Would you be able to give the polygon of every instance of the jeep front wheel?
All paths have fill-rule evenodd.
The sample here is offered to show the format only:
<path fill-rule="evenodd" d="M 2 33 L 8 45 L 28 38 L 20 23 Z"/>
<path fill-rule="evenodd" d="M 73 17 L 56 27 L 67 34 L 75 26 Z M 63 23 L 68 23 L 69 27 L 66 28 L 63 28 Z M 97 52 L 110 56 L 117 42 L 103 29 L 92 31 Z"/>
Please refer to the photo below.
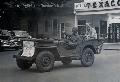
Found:
<path fill-rule="evenodd" d="M 52 53 L 48 51 L 44 51 L 42 52 L 37 55 L 36 62 L 36 66 L 38 70 L 38 71 L 43 72 L 49 72 L 54 66 L 54 57 Z"/>
<path fill-rule="evenodd" d="M 92 49 L 88 48 L 86 48 L 83 52 L 82 56 L 81 57 L 81 64 L 86 67 L 91 66 L 94 62 L 94 53 Z"/>
<path fill-rule="evenodd" d="M 24 70 L 29 69 L 32 65 L 33 64 L 25 60 L 17 59 L 16 62 L 17 62 L 17 66 L 21 69 Z"/>

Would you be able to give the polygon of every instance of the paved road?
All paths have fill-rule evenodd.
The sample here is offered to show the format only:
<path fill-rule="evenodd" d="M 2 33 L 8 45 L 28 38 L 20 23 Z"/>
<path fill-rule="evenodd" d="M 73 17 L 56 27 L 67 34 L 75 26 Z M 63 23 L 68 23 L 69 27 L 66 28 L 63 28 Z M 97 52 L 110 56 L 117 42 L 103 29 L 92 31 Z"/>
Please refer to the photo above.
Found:
<path fill-rule="evenodd" d="M 31 66 L 33 67 L 28 70 L 24 71 L 22 71 L 18 68 L 17 68 L 15 60 L 12 57 L 12 55 L 17 53 L 17 51 L 12 51 L 0 52 L 0 82 L 120 82 L 120 50 L 103 50 L 101 54 L 97 55 L 96 56 L 95 63 L 90 67 L 81 67 L 80 61 L 72 61 L 74 62 L 70 65 L 68 66 L 64 66 L 60 63 L 62 62 L 56 62 L 53 71 L 44 73 L 39 73 L 36 69 L 35 65 Z"/>

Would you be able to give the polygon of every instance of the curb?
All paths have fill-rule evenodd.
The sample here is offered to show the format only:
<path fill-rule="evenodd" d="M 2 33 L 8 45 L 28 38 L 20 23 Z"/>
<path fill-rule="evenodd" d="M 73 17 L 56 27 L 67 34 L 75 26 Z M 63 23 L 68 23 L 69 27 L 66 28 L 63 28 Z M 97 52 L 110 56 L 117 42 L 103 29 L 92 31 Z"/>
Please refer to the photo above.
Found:
<path fill-rule="evenodd" d="M 102 49 L 105 50 L 113 50 L 120 51 L 120 49 Z"/>
<path fill-rule="evenodd" d="M 114 51 L 120 51 L 120 42 L 116 43 L 103 43 L 103 50 L 114 50 L 112 51 L 116 50 Z"/>
<path fill-rule="evenodd" d="M 120 45 L 120 42 L 116 42 L 118 43 L 102 43 L 105 44 L 116 44 Z"/>

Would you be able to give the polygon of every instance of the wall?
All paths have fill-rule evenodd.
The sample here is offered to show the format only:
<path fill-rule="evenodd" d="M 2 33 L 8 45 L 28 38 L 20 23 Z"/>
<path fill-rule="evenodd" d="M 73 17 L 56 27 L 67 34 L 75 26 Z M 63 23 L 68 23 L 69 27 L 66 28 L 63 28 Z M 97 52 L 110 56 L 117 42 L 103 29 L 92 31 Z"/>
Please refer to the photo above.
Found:
<path fill-rule="evenodd" d="M 116 13 L 118 14 L 108 14 L 108 25 L 112 23 L 120 23 L 120 13 Z"/>
<path fill-rule="evenodd" d="M 72 29 L 75 25 L 75 16 L 73 15 L 70 15 L 66 16 L 60 17 L 60 22 L 58 23 L 65 23 L 65 31 L 66 33 L 71 34 L 72 30 Z"/>

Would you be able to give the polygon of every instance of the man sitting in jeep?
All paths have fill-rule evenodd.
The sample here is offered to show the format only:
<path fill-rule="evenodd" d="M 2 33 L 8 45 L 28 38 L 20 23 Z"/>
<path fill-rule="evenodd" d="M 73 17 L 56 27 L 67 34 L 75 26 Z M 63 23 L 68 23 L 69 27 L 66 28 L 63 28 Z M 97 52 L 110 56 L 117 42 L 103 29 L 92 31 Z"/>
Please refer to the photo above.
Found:
<path fill-rule="evenodd" d="M 78 54 L 80 50 L 79 51 L 80 47 L 80 44 L 84 38 L 82 37 L 84 36 L 80 36 L 78 33 L 78 28 L 77 27 L 73 27 L 72 30 L 72 34 L 69 39 L 67 39 L 65 43 L 67 44 L 65 48 L 68 50 L 73 50 L 74 49 Z"/>
<path fill-rule="evenodd" d="M 82 36 L 81 38 L 80 35 L 78 33 L 78 28 L 77 27 L 73 27 L 72 32 L 71 38 L 69 40 L 69 45 L 72 45 L 77 46 L 79 42 L 83 41 L 82 40 Z"/>

